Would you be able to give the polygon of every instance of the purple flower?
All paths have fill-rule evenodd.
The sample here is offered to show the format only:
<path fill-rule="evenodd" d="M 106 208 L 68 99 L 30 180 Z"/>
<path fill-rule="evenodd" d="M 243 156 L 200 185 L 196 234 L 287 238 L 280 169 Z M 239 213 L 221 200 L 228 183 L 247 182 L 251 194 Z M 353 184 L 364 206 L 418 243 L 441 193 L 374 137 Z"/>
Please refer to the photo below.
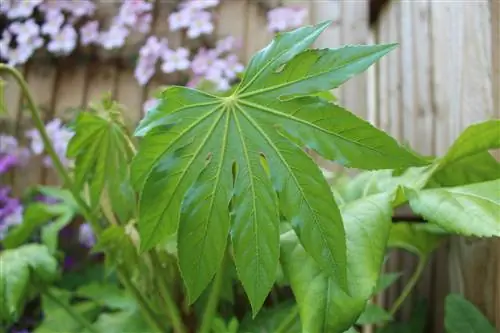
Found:
<path fill-rule="evenodd" d="M 186 28 L 189 27 L 193 16 L 193 11 L 187 8 L 180 11 L 171 13 L 168 18 L 169 26 L 170 30 L 175 31 L 176 31 L 182 28 Z"/>
<path fill-rule="evenodd" d="M 52 36 L 52 40 L 48 43 L 47 48 L 52 53 L 65 55 L 71 53 L 75 49 L 77 42 L 77 33 L 73 26 L 66 24 L 58 33 Z"/>
<path fill-rule="evenodd" d="M 233 79 L 235 78 L 237 73 L 239 73 L 243 72 L 244 68 L 244 66 L 240 63 L 239 62 L 238 58 L 235 54 L 231 54 L 226 57 L 225 62 L 223 69 L 224 73 L 228 79 Z"/>
<path fill-rule="evenodd" d="M 213 50 L 208 50 L 201 48 L 195 56 L 191 64 L 191 68 L 194 74 L 199 75 L 204 75 L 217 59 L 218 53 Z"/>
<path fill-rule="evenodd" d="M 19 147 L 16 139 L 12 136 L 0 135 L 0 174 L 4 173 L 12 167 L 19 165 L 24 165 L 29 158 L 29 152 L 27 149 Z"/>
<path fill-rule="evenodd" d="M 22 0 L 20 1 L 15 1 L 11 6 L 7 13 L 8 18 L 12 19 L 29 17 L 32 15 L 35 8 L 37 6 L 43 2 L 43 0 L 33 0 L 25 1 L 27 0 Z"/>
<path fill-rule="evenodd" d="M 209 34 L 213 32 L 214 27 L 211 21 L 211 13 L 204 11 L 200 11 L 195 13 L 190 21 L 189 28 L 188 26 L 187 36 L 192 39 L 196 38 L 203 34 Z"/>
<path fill-rule="evenodd" d="M 97 21 L 89 21 L 80 28 L 80 32 L 81 44 L 83 45 L 87 45 L 98 42 L 99 38 L 99 22 Z"/>
<path fill-rule="evenodd" d="M 54 147 L 54 149 L 65 166 L 70 166 L 71 162 L 66 157 L 66 152 L 69 141 L 73 137 L 74 133 L 68 129 L 62 124 L 61 120 L 56 118 L 46 124 L 46 130 L 49 137 Z M 43 142 L 39 133 L 37 130 L 31 130 L 26 132 L 26 136 L 31 140 L 31 151 L 36 155 L 42 155 L 45 149 Z M 44 160 L 45 166 L 50 166 L 52 165 L 50 160 L 47 156 Z"/>
<path fill-rule="evenodd" d="M 268 29 L 271 31 L 282 31 L 302 25 L 307 15 L 307 11 L 305 8 L 295 7 L 279 7 L 271 10 L 267 13 L 268 25 Z"/>
<path fill-rule="evenodd" d="M 129 34 L 129 30 L 125 26 L 118 24 L 113 24 L 108 31 L 101 33 L 99 40 L 101 45 L 104 49 L 109 50 L 122 47 L 125 43 L 126 39 Z"/>
<path fill-rule="evenodd" d="M 7 59 L 8 57 L 9 50 L 9 46 L 12 40 L 12 35 L 8 30 L 4 30 L 0 39 L 0 57 Z"/>
<path fill-rule="evenodd" d="M 57 35 L 60 31 L 64 21 L 64 16 L 61 11 L 57 11 L 55 10 L 47 13 L 45 20 L 45 22 L 41 28 L 41 32 L 46 35 L 53 36 Z"/>
<path fill-rule="evenodd" d="M 7 232 L 10 227 L 22 223 L 23 217 L 23 208 L 18 199 L 9 196 L 10 192 L 10 188 L 4 187 L 0 189 L 0 239 L 4 238 Z"/>
<path fill-rule="evenodd" d="M 220 1 L 218 0 L 189 0 L 191 1 L 186 1 L 181 5 L 183 9 L 201 10 L 217 6 L 218 5 Z"/>
<path fill-rule="evenodd" d="M 85 224 L 80 225 L 78 238 L 80 243 L 86 247 L 89 248 L 93 247 L 96 241 L 95 236 L 92 230 L 90 225 L 87 223 L 83 223 Z"/>
<path fill-rule="evenodd" d="M 16 40 L 18 43 L 25 44 L 33 38 L 39 36 L 40 32 L 40 27 L 36 23 L 34 19 L 30 19 L 22 23 L 20 22 L 13 22 L 9 27 L 10 32 L 16 35 Z"/>
<path fill-rule="evenodd" d="M 172 73 L 178 70 L 184 70 L 188 69 L 190 65 L 189 56 L 189 51 L 185 48 L 179 48 L 176 50 L 166 50 L 162 55 L 163 63 L 161 68 L 163 72 L 168 73 Z"/>

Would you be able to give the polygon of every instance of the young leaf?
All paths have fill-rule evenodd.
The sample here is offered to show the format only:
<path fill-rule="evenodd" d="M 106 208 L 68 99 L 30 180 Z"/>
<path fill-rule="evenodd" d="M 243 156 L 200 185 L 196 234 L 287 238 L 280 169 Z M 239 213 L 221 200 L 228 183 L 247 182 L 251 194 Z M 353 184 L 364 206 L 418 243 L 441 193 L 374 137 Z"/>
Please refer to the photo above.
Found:
<path fill-rule="evenodd" d="M 106 117 L 90 112 L 79 113 L 76 123 L 76 133 L 69 143 L 67 156 L 76 159 L 75 168 L 75 181 L 77 188 L 83 189 L 84 184 L 88 181 L 92 206 L 99 204 L 102 193 L 106 192 L 109 196 L 113 210 L 122 222 L 127 222 L 135 206 L 135 195 L 129 182 L 129 170 L 128 166 L 132 153 L 128 144 L 127 134 L 122 124 L 116 121 L 114 117 Z M 105 110 L 110 114 L 114 110 Z"/>
<path fill-rule="evenodd" d="M 430 189 L 418 192 L 412 191 L 409 192 L 409 202 L 414 212 L 421 215 L 429 221 L 436 224 L 444 230 L 454 233 L 484 237 L 500 236 L 500 219 L 498 218 L 500 213 L 500 179 L 458 187 Z"/>
<path fill-rule="evenodd" d="M 94 324 L 95 329 L 100 333 L 122 333 L 126 332 L 157 333 L 152 330 L 138 310 L 131 311 L 122 311 L 111 313 L 102 313 Z"/>
<path fill-rule="evenodd" d="M 139 227 L 142 249 L 147 250 L 178 231 L 180 267 L 192 301 L 209 282 L 219 268 L 229 228 L 237 271 L 255 312 L 259 309 L 274 282 L 279 254 L 279 210 L 290 221 L 306 251 L 345 288 L 345 243 L 342 222 L 329 187 L 319 169 L 302 148 L 307 145 L 325 157 L 353 167 L 377 169 L 427 164 L 399 145 L 394 139 L 342 108 L 318 97 L 296 96 L 317 93 L 335 88 L 373 63 L 392 49 L 394 45 L 348 46 L 340 49 L 306 50 L 326 27 L 328 22 L 277 35 L 274 41 L 253 57 L 240 84 L 231 96 L 216 96 L 183 87 L 170 87 L 163 92 L 161 105 L 147 113 L 135 132 L 137 136 L 145 136 L 132 166 L 133 185 L 141 191 L 139 207 Z"/>
<path fill-rule="evenodd" d="M 377 329 L 375 333 L 428 333 L 427 324 L 427 315 L 428 311 L 426 301 L 418 301 L 414 307 L 410 315 L 410 319 L 405 322 L 397 321 L 391 322 L 384 326 Z"/>
<path fill-rule="evenodd" d="M 385 274 L 381 274 L 373 293 L 375 295 L 383 291 L 392 285 L 396 281 L 401 277 L 402 273 L 383 273 Z"/>
<path fill-rule="evenodd" d="M 455 186 L 492 180 L 500 178 L 500 164 L 489 154 L 488 150 L 498 148 L 500 148 L 500 120 L 490 120 L 469 126 L 458 138 L 453 144 L 444 157 L 438 160 L 438 167 L 434 175 L 434 180 L 444 186 Z"/>
<path fill-rule="evenodd" d="M 116 285 L 112 284 L 95 283 L 95 282 L 80 287 L 75 293 L 77 296 L 91 300 L 100 305 L 115 310 L 135 310 L 137 307 L 135 300 L 123 290 Z"/>
<path fill-rule="evenodd" d="M 368 303 L 364 311 L 355 323 L 358 325 L 381 324 L 388 321 L 392 320 L 392 316 L 383 308 L 377 305 L 372 303 Z"/>
<path fill-rule="evenodd" d="M 358 317 L 363 311 L 377 283 L 382 264 L 390 228 L 392 211 L 390 201 L 390 196 L 385 194 L 379 194 L 354 201 L 342 207 L 342 214 L 346 230 L 347 244 L 347 263 L 348 279 L 350 296 L 341 289 L 336 281 L 317 265 L 315 261 L 307 254 L 291 232 L 282 235 L 282 261 L 300 310 L 300 314 L 303 332 L 317 333 L 324 332 L 341 332 L 353 325 Z"/>
<path fill-rule="evenodd" d="M 461 295 L 457 294 L 451 294 L 446 297 L 445 306 L 445 326 L 447 333 L 493 333 L 497 332 L 492 325 L 478 309 Z"/>
<path fill-rule="evenodd" d="M 34 288 L 34 283 L 51 283 L 57 278 L 58 274 L 57 263 L 56 259 L 52 257 L 46 247 L 38 244 L 28 244 L 15 249 L 11 249 L 0 252 L 0 323 L 12 323 L 16 321 L 22 313 L 28 292 Z"/>
<path fill-rule="evenodd" d="M 444 237 L 427 231 L 423 225 L 414 224 L 410 223 L 398 222 L 391 227 L 391 229 L 388 244 L 389 247 L 401 248 L 417 255 L 420 257 L 425 258 L 439 246 Z"/>

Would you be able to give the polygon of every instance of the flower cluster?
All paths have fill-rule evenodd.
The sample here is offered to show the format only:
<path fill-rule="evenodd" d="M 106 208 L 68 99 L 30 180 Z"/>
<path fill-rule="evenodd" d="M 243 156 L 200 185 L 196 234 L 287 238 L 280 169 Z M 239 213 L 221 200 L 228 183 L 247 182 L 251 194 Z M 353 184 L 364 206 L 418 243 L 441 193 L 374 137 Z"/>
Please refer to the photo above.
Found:
<path fill-rule="evenodd" d="M 0 187 L 0 240 L 4 238 L 9 228 L 16 225 L 22 223 L 23 207 L 18 199 L 10 196 L 10 188 L 6 187 Z"/>
<path fill-rule="evenodd" d="M 304 22 L 307 16 L 307 9 L 300 7 L 279 7 L 271 10 L 267 13 L 268 25 L 269 31 L 278 32 L 283 31 L 301 26 Z"/>
<path fill-rule="evenodd" d="M 66 152 L 68 144 L 74 133 L 62 124 L 62 120 L 56 118 L 45 125 L 47 133 L 56 153 L 65 166 L 69 167 L 72 161 L 71 161 L 66 158 Z M 30 139 L 30 144 L 31 152 L 35 155 L 43 155 L 45 151 L 45 146 L 39 132 L 35 128 L 26 132 L 26 136 Z M 46 167 L 52 166 L 52 161 L 48 156 L 44 156 L 43 162 Z"/>

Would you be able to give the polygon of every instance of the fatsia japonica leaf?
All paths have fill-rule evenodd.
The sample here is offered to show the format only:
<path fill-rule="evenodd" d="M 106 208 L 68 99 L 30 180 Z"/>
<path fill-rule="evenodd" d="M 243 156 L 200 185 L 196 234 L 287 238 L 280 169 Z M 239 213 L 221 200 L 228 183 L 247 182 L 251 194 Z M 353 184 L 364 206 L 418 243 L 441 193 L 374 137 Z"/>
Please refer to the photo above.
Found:
<path fill-rule="evenodd" d="M 19 318 L 22 313 L 23 308 L 29 294 L 36 289 L 37 286 L 53 282 L 58 276 L 57 260 L 51 255 L 45 246 L 37 244 L 28 244 L 15 249 L 4 250 L 0 255 L 0 324 L 9 324 L 14 322 Z"/>
<path fill-rule="evenodd" d="M 270 44 L 253 57 L 241 82 L 230 96 L 216 96 L 183 87 L 170 87 L 163 92 L 159 106 L 149 112 L 136 130 L 136 135 L 144 137 L 132 167 L 132 181 L 140 193 L 139 229 L 142 249 L 146 250 L 165 240 L 170 235 L 178 232 L 179 264 L 191 301 L 195 300 L 207 285 L 219 267 L 230 233 L 237 273 L 256 313 L 264 301 L 275 279 L 279 256 L 279 233 L 280 213 L 291 223 L 303 247 L 327 272 L 338 280 L 341 286 L 346 286 L 344 231 L 339 213 L 330 190 L 318 167 L 304 151 L 304 147 L 312 148 L 325 157 L 352 167 L 379 169 L 423 164 L 422 160 L 403 148 L 393 139 L 348 111 L 317 96 L 304 96 L 334 89 L 393 49 L 395 45 L 349 46 L 338 49 L 306 50 L 327 26 L 328 22 L 277 35 Z"/>
<path fill-rule="evenodd" d="M 317 264 L 307 253 L 290 231 L 282 236 L 281 259 L 299 307 L 302 326 L 302 332 L 312 333 L 331 332 L 342 332 L 352 326 L 363 311 L 377 284 L 391 225 L 391 218 L 392 212 L 390 194 L 377 194 L 351 202 L 341 207 L 342 216 L 344 221 L 347 243 L 347 264 L 349 295 L 340 288 L 337 282 L 322 269 Z"/>
<path fill-rule="evenodd" d="M 494 236 L 500 236 L 500 179 L 457 187 L 453 187 L 430 189 L 419 191 L 408 191 L 409 201 L 411 207 L 414 212 L 421 215 L 427 220 L 437 225 L 446 231 L 469 236 L 489 237 Z"/>
<path fill-rule="evenodd" d="M 115 106 L 110 105 L 100 114 L 96 112 L 83 112 L 78 115 L 75 126 L 75 136 L 70 140 L 67 153 L 68 157 L 75 158 L 75 181 L 77 188 L 83 189 L 85 183 L 89 184 L 89 193 L 92 206 L 98 204 L 103 193 L 107 194 L 113 210 L 121 221 L 126 222 L 135 208 L 135 196 L 129 180 L 129 163 L 132 157 L 132 153 L 127 136 L 126 130 L 116 113 Z"/>

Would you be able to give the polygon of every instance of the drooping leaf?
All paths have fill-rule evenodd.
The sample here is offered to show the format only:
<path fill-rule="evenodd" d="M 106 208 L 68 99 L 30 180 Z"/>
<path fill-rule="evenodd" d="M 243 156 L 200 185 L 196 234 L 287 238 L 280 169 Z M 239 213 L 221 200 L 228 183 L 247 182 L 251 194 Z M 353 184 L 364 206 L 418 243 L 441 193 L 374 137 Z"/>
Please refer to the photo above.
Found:
<path fill-rule="evenodd" d="M 413 253 L 422 258 L 427 258 L 429 254 L 435 250 L 440 245 L 444 238 L 443 236 L 427 231 L 424 225 L 416 224 L 412 223 L 398 222 L 391 227 L 391 229 L 388 244 L 389 247 L 401 248 L 412 253 Z"/>
<path fill-rule="evenodd" d="M 493 333 L 497 332 L 496 330 L 484 315 L 471 303 L 459 294 L 451 294 L 446 297 L 445 304 L 445 327 L 447 333 Z"/>
<path fill-rule="evenodd" d="M 291 232 L 282 236 L 282 261 L 300 310 L 301 319 L 303 332 L 317 333 L 324 332 L 341 332 L 352 326 L 363 311 L 377 284 L 391 224 L 391 217 L 392 213 L 390 195 L 384 194 L 378 194 L 354 201 L 345 205 L 341 209 L 346 231 L 347 245 L 347 266 L 349 289 L 350 295 L 346 294 L 338 285 L 332 277 L 325 273 L 303 249 Z"/>
<path fill-rule="evenodd" d="M 133 185 L 140 190 L 139 227 L 142 249 L 147 250 L 178 231 L 180 267 L 192 301 L 215 275 L 224 252 L 229 228 L 238 273 L 255 313 L 260 307 L 274 282 L 279 253 L 279 211 L 290 221 L 306 251 L 342 285 L 346 286 L 344 233 L 340 216 L 330 189 L 317 166 L 303 151 L 304 147 L 312 148 L 325 157 L 351 167 L 378 169 L 427 164 L 401 146 L 392 138 L 346 110 L 319 97 L 301 96 L 331 90 L 365 69 L 392 49 L 395 45 L 349 46 L 338 49 L 306 50 L 327 26 L 328 22 L 277 35 L 273 42 L 253 57 L 240 84 L 230 96 L 216 96 L 183 87 L 170 87 L 163 92 L 160 105 L 148 113 L 136 130 L 136 135 L 144 137 L 132 166 Z"/>
<path fill-rule="evenodd" d="M 384 326 L 377 329 L 376 333 L 428 333 L 427 324 L 427 305 L 425 301 L 418 301 L 414 307 L 410 315 L 410 320 L 403 322 L 397 321 L 391 322 Z"/>
<path fill-rule="evenodd" d="M 12 323 L 16 321 L 22 313 L 23 308 L 28 296 L 29 292 L 42 284 L 54 282 L 58 275 L 57 261 L 51 255 L 45 246 L 37 244 L 29 244 L 13 249 L 5 250 L 0 253 L 0 323 Z"/>
<path fill-rule="evenodd" d="M 112 284 L 92 283 L 81 287 L 75 292 L 77 296 L 91 300 L 100 305 L 115 310 L 133 310 L 137 308 L 137 305 L 134 299 L 123 290 L 116 285 Z"/>
<path fill-rule="evenodd" d="M 70 140 L 67 153 L 68 157 L 75 158 L 75 184 L 78 189 L 83 189 L 85 183 L 89 184 L 90 199 L 93 207 L 99 202 L 101 197 L 105 192 L 109 197 L 113 210 L 121 221 L 127 222 L 135 208 L 135 195 L 129 181 L 129 163 L 132 157 L 131 149 L 128 143 L 126 130 L 115 115 L 114 103 L 111 109 L 105 109 L 102 115 L 91 112 L 84 112 L 79 114 L 75 125 L 75 136 Z"/>
<path fill-rule="evenodd" d="M 355 324 L 360 325 L 381 324 L 392 320 L 390 313 L 383 308 L 377 305 L 372 303 L 368 303 L 365 309 Z"/>
<path fill-rule="evenodd" d="M 500 179 L 457 187 L 429 189 L 417 192 L 413 191 L 409 192 L 410 204 L 414 212 L 421 215 L 429 221 L 436 224 L 443 229 L 450 232 L 469 236 L 471 235 L 483 237 L 500 236 Z"/>

